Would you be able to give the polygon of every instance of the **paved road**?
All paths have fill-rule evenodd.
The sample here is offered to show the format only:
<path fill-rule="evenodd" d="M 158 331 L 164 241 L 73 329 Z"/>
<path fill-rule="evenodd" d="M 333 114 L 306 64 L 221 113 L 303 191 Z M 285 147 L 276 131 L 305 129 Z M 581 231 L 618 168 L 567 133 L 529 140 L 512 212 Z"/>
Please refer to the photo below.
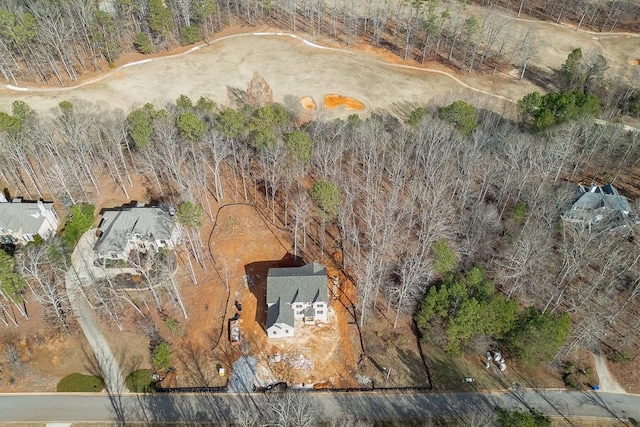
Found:
<path fill-rule="evenodd" d="M 94 267 L 93 248 L 95 241 L 95 230 L 91 229 L 82 235 L 71 256 L 72 268 L 66 273 L 65 278 L 66 289 L 70 302 L 79 324 L 96 358 L 106 386 L 110 392 L 116 394 L 126 390 L 123 376 L 117 361 L 96 322 L 86 299 L 82 293 L 82 287 L 100 278 L 104 278 L 108 275 L 113 276 L 122 273 L 135 273 L 134 269 L 103 269 Z"/>
<path fill-rule="evenodd" d="M 499 393 L 387 393 L 310 393 L 306 396 L 313 401 L 313 406 L 319 408 L 326 419 L 351 417 L 361 419 L 395 420 L 426 419 L 435 415 L 455 417 L 492 411 L 496 405 L 507 408 L 535 408 L 550 416 L 569 417 L 573 416 L 615 418 L 626 420 L 630 418 L 640 419 L 640 396 L 608 393 L 549 391 L 522 391 Z M 42 395 L 0 395 L 0 422 L 25 422 L 29 421 L 50 422 L 105 421 L 125 420 L 131 422 L 208 421 L 212 423 L 222 423 L 231 420 L 232 411 L 260 413 L 269 397 L 261 394 L 236 394 L 202 395 L 181 394 L 171 395 L 126 395 L 122 396 L 63 394 Z"/>

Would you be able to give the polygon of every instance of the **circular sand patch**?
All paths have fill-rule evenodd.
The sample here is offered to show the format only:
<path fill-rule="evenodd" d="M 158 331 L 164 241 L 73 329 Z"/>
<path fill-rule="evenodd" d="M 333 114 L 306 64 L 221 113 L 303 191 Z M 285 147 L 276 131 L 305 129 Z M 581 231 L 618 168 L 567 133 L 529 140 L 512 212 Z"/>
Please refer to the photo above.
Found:
<path fill-rule="evenodd" d="M 340 94 L 325 94 L 324 104 L 325 108 L 331 109 L 335 108 L 339 106 L 343 106 L 347 110 L 362 110 L 365 108 L 364 104 L 360 101 L 354 98 L 338 95 Z"/>
<path fill-rule="evenodd" d="M 316 109 L 316 105 L 312 97 L 310 96 L 305 96 L 300 99 L 301 106 L 306 110 L 312 111 Z"/>
<path fill-rule="evenodd" d="M 640 59 L 632 59 L 628 61 L 629 65 L 633 65 L 635 66 L 640 65 Z"/>

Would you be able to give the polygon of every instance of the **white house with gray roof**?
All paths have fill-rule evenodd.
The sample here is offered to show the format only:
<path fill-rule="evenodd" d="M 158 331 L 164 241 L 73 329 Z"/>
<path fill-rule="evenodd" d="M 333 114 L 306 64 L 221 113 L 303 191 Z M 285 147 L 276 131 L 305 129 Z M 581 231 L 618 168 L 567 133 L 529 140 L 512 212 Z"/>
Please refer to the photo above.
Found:
<path fill-rule="evenodd" d="M 116 210 L 107 210 L 102 213 L 102 219 L 99 227 L 101 234 L 94 248 L 98 259 L 107 260 L 128 260 L 130 252 L 134 250 L 144 253 L 151 250 L 156 251 L 161 248 L 173 249 L 178 242 L 179 236 L 179 231 L 171 215 L 165 210 L 159 207 L 124 207 Z"/>
<path fill-rule="evenodd" d="M 287 268 L 273 268 L 269 270 L 267 280 L 267 293 L 266 297 L 267 309 L 266 331 L 269 338 L 282 338 L 294 336 L 296 321 L 308 323 L 327 322 L 328 312 L 328 292 L 326 266 L 313 262 L 301 267 Z"/>
<path fill-rule="evenodd" d="M 0 236 L 5 239 L 10 239 L 15 243 L 20 244 L 24 244 L 34 240 L 35 236 L 38 235 L 43 239 L 47 239 L 56 232 L 59 224 L 59 220 L 52 203 L 48 203 L 40 201 L 32 202 L 27 202 L 17 198 L 8 203 L 3 196 L 0 203 Z"/>

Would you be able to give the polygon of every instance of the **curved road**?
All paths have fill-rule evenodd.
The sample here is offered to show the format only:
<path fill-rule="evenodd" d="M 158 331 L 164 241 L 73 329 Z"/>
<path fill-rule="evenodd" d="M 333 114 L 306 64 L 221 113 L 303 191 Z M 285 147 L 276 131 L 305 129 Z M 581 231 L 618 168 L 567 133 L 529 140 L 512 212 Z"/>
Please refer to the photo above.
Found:
<path fill-rule="evenodd" d="M 438 416 L 459 418 L 467 415 L 490 412 L 497 406 L 505 408 L 536 409 L 547 415 L 557 417 L 593 417 L 626 420 L 630 418 L 640 419 L 640 396 L 607 393 L 553 391 L 521 391 L 497 393 L 405 393 L 401 392 L 345 393 L 310 393 L 306 396 L 312 401 L 312 405 L 321 411 L 320 417 L 325 419 L 346 418 L 377 420 L 420 420 Z M 156 395 L 94 395 L 72 394 L 20 395 L 0 395 L 0 422 L 77 422 L 84 421 L 173 422 L 206 421 L 217 424 L 231 421 L 232 411 L 251 412 L 259 415 L 267 406 L 267 401 L 274 395 L 244 394 L 197 395 L 193 394 Z"/>

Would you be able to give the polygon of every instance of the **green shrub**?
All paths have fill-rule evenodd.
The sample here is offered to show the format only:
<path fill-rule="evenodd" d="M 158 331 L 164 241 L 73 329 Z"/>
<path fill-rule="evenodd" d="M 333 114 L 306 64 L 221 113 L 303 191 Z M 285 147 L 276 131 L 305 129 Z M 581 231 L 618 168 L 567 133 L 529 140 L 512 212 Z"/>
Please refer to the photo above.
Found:
<path fill-rule="evenodd" d="M 183 333 L 183 328 L 177 320 L 170 317 L 166 317 L 165 324 L 171 333 L 175 334 L 179 335 Z"/>
<path fill-rule="evenodd" d="M 418 107 L 411 112 L 409 117 L 406 121 L 405 123 L 413 127 L 417 128 L 422 121 L 426 116 L 427 112 L 425 108 L 423 107 Z"/>
<path fill-rule="evenodd" d="M 633 356 L 627 352 L 617 352 L 616 350 L 616 352 L 608 356 L 609 360 L 615 363 L 629 363 L 633 361 L 634 357 L 635 356 Z"/>
<path fill-rule="evenodd" d="M 131 372 L 128 376 L 125 381 L 127 387 L 130 392 L 139 393 L 148 393 L 153 392 L 155 384 L 151 377 L 153 371 L 149 369 L 142 369 Z"/>
<path fill-rule="evenodd" d="M 469 136 L 473 130 L 478 126 L 476 109 L 471 105 L 463 101 L 458 100 L 448 106 L 437 109 L 440 117 L 440 118 L 454 125 L 462 135 Z"/>
<path fill-rule="evenodd" d="M 526 412 L 518 410 L 513 410 L 511 411 L 500 408 L 496 408 L 496 412 L 498 416 L 497 422 L 497 426 L 502 427 L 547 427 L 551 425 L 550 419 L 539 412 L 532 410 Z"/>
<path fill-rule="evenodd" d="M 160 342 L 156 347 L 152 359 L 152 364 L 154 368 L 158 371 L 164 372 L 170 368 L 173 354 L 173 350 L 170 348 L 169 344 L 165 342 Z"/>
<path fill-rule="evenodd" d="M 73 250 L 79 239 L 92 225 L 94 220 L 94 214 L 95 206 L 88 204 L 80 204 L 72 206 L 71 215 L 67 221 L 61 234 L 62 239 L 70 250 Z"/>
<path fill-rule="evenodd" d="M 153 47 L 150 39 L 147 34 L 141 32 L 136 35 L 134 42 L 134 46 L 137 51 L 143 54 L 149 54 L 153 53 Z"/>
<path fill-rule="evenodd" d="M 61 379 L 57 386 L 57 392 L 97 392 L 104 389 L 104 382 L 102 378 L 96 376 L 77 373 L 73 373 Z"/>
<path fill-rule="evenodd" d="M 201 39 L 200 34 L 201 30 L 199 26 L 188 26 L 180 28 L 180 33 L 182 44 L 184 46 L 196 43 Z"/>

